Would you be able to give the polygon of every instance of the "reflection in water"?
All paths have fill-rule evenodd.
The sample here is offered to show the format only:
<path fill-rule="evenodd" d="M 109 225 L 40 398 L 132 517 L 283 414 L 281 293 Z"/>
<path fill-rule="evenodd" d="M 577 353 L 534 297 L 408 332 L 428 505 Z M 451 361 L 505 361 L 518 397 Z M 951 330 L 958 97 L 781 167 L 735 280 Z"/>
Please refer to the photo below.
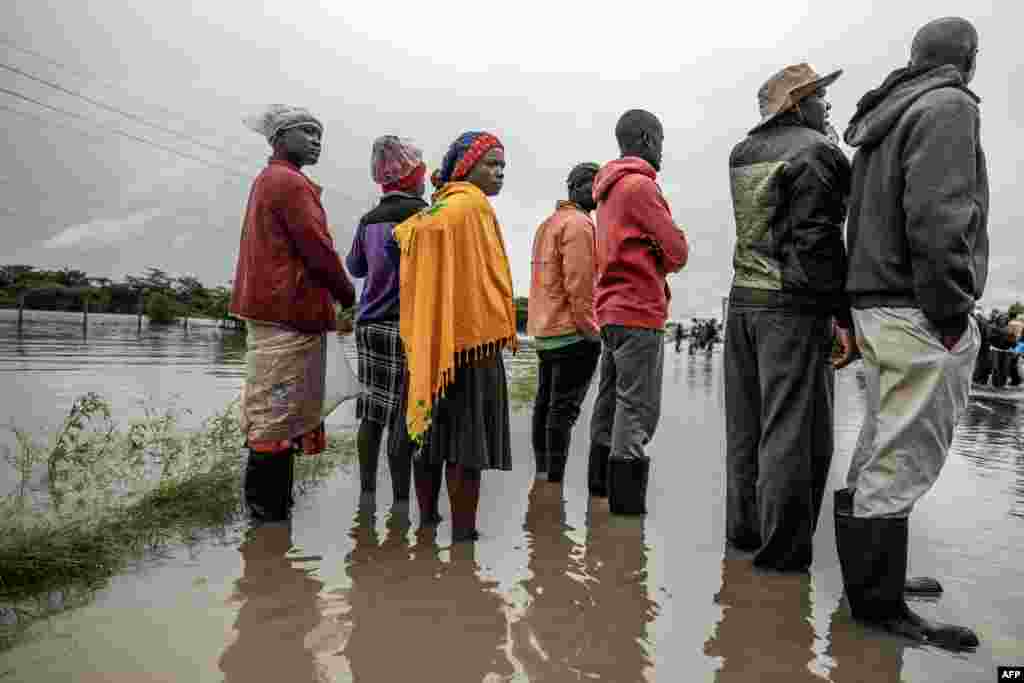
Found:
<path fill-rule="evenodd" d="M 715 680 L 724 683 L 739 683 L 749 681 L 776 681 L 780 682 L 821 681 L 808 667 L 815 660 L 810 575 L 803 573 L 779 573 L 754 569 L 750 555 L 727 548 L 722 563 L 722 586 L 714 600 L 722 608 L 722 616 L 714 632 L 705 644 L 705 654 L 723 659 Z"/>
<path fill-rule="evenodd" d="M 1013 401 L 986 398 L 982 399 L 975 398 L 969 404 L 958 426 L 954 448 L 977 469 L 998 476 L 1005 476 L 1008 481 L 1008 492 L 1012 498 L 1010 514 L 1017 517 L 1024 517 L 1024 436 L 1021 432 L 1019 404 Z"/>
<path fill-rule="evenodd" d="M 583 548 L 566 535 L 565 514 L 562 486 L 544 481 L 536 480 L 530 493 L 524 528 L 527 533 L 529 549 L 528 568 L 533 576 L 521 584 L 530 597 L 523 618 L 512 624 L 513 654 L 525 669 L 530 681 L 577 680 L 580 676 L 580 655 L 587 642 L 582 615 L 590 601 L 584 579 Z"/>
<path fill-rule="evenodd" d="M 697 361 L 695 356 L 688 356 L 686 379 L 686 385 L 688 389 L 693 390 L 697 387 Z"/>
<path fill-rule="evenodd" d="M 950 505 L 916 517 L 931 545 L 917 545 L 917 559 L 957 585 L 944 600 L 964 623 L 984 625 L 984 646 L 964 661 L 928 648 L 904 650 L 903 642 L 852 624 L 845 606 L 827 618 L 842 589 L 831 533 L 818 533 L 818 593 L 811 593 L 805 578 L 753 574 L 747 561 L 722 560 L 719 543 L 690 544 L 677 533 L 655 541 L 652 526 L 695 523 L 711 539 L 721 539 L 722 425 L 720 354 L 666 357 L 664 413 L 655 442 L 662 482 L 656 520 L 610 517 L 606 501 L 586 499 L 586 487 L 538 485 L 530 495 L 525 523 L 529 554 L 513 552 L 522 532 L 518 528 L 479 547 L 512 555 L 498 564 L 502 579 L 519 578 L 520 560 L 529 562 L 527 577 L 507 597 L 525 610 L 509 622 L 509 608 L 495 584 L 482 579 L 470 545 L 438 549 L 432 532 L 415 536 L 402 511 L 357 517 L 351 527 L 355 547 L 347 558 L 333 555 L 331 563 L 350 575 L 352 586 L 327 592 L 292 554 L 284 527 L 255 529 L 240 550 L 245 572 L 236 585 L 237 635 L 217 663 L 202 661 L 203 676 L 173 675 L 174 680 L 281 681 L 335 680 L 380 681 L 478 681 L 486 677 L 540 680 L 707 680 L 688 666 L 719 668 L 718 680 L 814 680 L 814 673 L 835 681 L 985 680 L 983 676 L 954 671 L 1009 662 L 1020 648 L 1024 466 L 1020 404 L 985 395 L 972 400 L 958 428 L 955 449 L 960 455 L 942 476 L 949 491 L 974 503 L 955 508 L 963 527 L 949 532 L 939 524 Z M 245 334 L 196 323 L 191 329 L 146 327 L 137 336 L 134 316 L 91 315 L 88 339 L 82 338 L 79 315 L 33 313 L 19 335 L 9 312 L 0 311 L 0 382 L 16 382 L 20 395 L 0 406 L 0 421 L 49 428 L 60 424 L 76 395 L 93 390 L 115 401 L 115 420 L 130 416 L 136 400 L 151 395 L 160 406 L 179 393 L 197 420 L 223 409 L 237 394 L 244 368 Z M 177 589 L 184 552 L 141 576 L 114 582 L 99 610 L 82 610 L 41 635 L 36 644 L 0 655 L 0 672 L 17 665 L 17 680 L 78 680 L 52 673 L 57 657 L 69 668 L 113 680 L 132 634 L 120 634 L 133 620 L 111 622 L 112 606 L 148 615 L 150 593 Z M 707 627 L 701 614 L 665 610 L 660 626 L 646 568 L 654 552 L 667 564 L 666 588 L 677 594 L 696 585 L 694 578 L 721 571 L 721 620 L 704 646 L 712 661 L 699 654 Z M 863 418 L 863 370 L 855 366 L 837 377 L 836 409 L 837 453 L 833 484 L 840 484 Z M 307 510 L 322 520 L 350 519 L 351 475 L 344 467 L 309 499 Z M 536 356 L 528 345 L 507 363 L 512 401 L 526 413 L 536 388 Z M 209 633 L 219 642 L 224 617 L 202 605 L 165 614 L 175 632 Z M 206 552 L 195 570 L 218 584 L 239 578 L 234 557 L 221 566 Z M 497 515 L 515 515 L 533 481 L 528 473 L 500 498 Z M 64 649 L 65 622 L 84 633 L 109 633 L 73 650 Z M 513 448 L 529 453 L 528 416 L 513 416 Z M 568 529 L 564 509 L 588 508 L 588 529 Z M 944 547 L 942 539 L 972 531 L 984 522 L 969 551 L 959 552 L 960 537 Z M 809 626 L 811 595 L 830 604 L 817 609 L 818 638 Z M 350 337 L 332 347 L 353 358 Z M 4 490 L 5 465 L 0 465 L 0 493 Z"/>
<path fill-rule="evenodd" d="M 683 360 L 683 356 L 680 354 L 674 354 L 672 361 L 672 383 L 675 387 L 681 384 Z"/>
<path fill-rule="evenodd" d="M 686 371 L 685 384 L 691 395 L 696 396 L 708 396 L 715 384 L 715 356 L 702 353 L 700 354 L 686 356 Z M 681 357 L 677 356 L 673 372 L 673 384 L 678 384 L 681 367 Z"/>
<path fill-rule="evenodd" d="M 703 387 L 707 389 L 711 388 L 713 386 L 714 378 L 714 374 L 713 357 L 709 354 L 702 359 L 702 367 Z"/>
<path fill-rule="evenodd" d="M 252 528 L 239 549 L 243 559 L 243 576 L 237 581 L 233 600 L 242 601 L 235 624 L 236 637 L 218 661 L 227 683 L 252 683 L 258 681 L 292 681 L 304 683 L 324 680 L 313 652 L 306 644 L 306 636 L 316 628 L 320 621 L 317 597 L 323 584 L 311 576 L 311 570 L 295 566 L 296 560 L 287 556 L 291 546 L 291 524 L 275 524 Z"/>
<path fill-rule="evenodd" d="M 881 683 L 898 683 L 901 679 L 904 649 L 912 645 L 909 641 L 878 631 L 867 628 L 853 620 L 843 599 L 832 614 L 829 630 L 829 646 L 825 653 L 834 661 L 829 675 L 832 683 L 862 683 L 866 681 Z"/>
<path fill-rule="evenodd" d="M 419 530 L 415 545 L 409 546 L 407 512 L 392 511 L 386 540 L 379 542 L 372 514 L 358 513 L 351 535 L 356 543 L 348 558 L 348 573 L 353 583 L 348 595 L 352 631 L 344 650 L 355 682 L 439 680 L 444 681 L 479 681 L 489 674 L 509 677 L 514 671 L 502 648 L 506 640 L 505 602 L 493 589 L 495 584 L 479 579 L 473 544 L 453 544 L 449 563 L 442 562 L 432 529 Z"/>
<path fill-rule="evenodd" d="M 376 531 L 374 514 L 366 510 L 358 511 L 350 536 L 355 543 L 347 558 L 347 572 L 353 584 L 348 596 L 352 629 L 344 651 L 355 681 L 384 680 L 398 680 L 406 674 L 409 661 L 424 656 L 419 650 L 420 642 L 400 629 L 391 632 L 388 622 L 397 627 L 403 623 L 396 613 L 415 595 L 430 595 L 429 585 L 441 566 L 433 543 L 419 545 L 411 554 L 408 536 L 408 515 L 401 509 L 392 511 L 387 522 L 387 535 L 382 545 Z M 407 644 L 401 657 L 389 656 L 388 651 L 397 641 Z M 391 670 L 395 666 L 402 667 L 397 671 Z"/>
<path fill-rule="evenodd" d="M 657 616 L 657 604 L 648 597 L 647 547 L 644 541 L 644 517 L 611 516 L 606 500 L 591 498 L 588 504 L 588 528 L 584 567 L 587 576 L 588 598 L 584 603 L 581 624 L 582 638 L 578 669 L 587 677 L 623 683 L 646 680 L 646 676 L 653 674 L 648 626 Z"/>

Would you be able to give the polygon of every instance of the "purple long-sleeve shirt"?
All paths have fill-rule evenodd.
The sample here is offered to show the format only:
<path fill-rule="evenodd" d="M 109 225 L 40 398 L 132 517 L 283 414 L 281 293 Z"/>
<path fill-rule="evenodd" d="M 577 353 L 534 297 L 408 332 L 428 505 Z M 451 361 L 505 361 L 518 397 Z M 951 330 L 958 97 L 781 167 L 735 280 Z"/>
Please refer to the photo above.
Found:
<path fill-rule="evenodd" d="M 356 318 L 358 323 L 399 319 L 399 271 L 400 255 L 399 248 L 393 236 L 393 230 L 397 225 L 426 207 L 426 202 L 415 196 L 399 192 L 384 194 L 379 205 L 363 217 L 356 231 L 351 250 L 346 259 L 346 265 L 353 278 L 365 278 Z"/>

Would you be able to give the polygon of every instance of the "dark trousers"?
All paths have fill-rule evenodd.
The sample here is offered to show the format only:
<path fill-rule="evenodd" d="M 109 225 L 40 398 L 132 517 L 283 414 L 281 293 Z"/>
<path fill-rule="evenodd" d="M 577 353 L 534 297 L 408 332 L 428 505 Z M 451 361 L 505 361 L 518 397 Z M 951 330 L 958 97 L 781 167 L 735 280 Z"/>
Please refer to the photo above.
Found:
<path fill-rule="evenodd" d="M 645 447 L 653 437 L 660 419 L 664 360 L 664 339 L 662 330 L 605 325 L 601 332 L 603 344 L 600 365 L 600 378 L 591 421 L 591 444 L 609 447 L 612 458 L 643 458 Z"/>
<path fill-rule="evenodd" d="M 601 351 L 601 343 L 584 340 L 558 349 L 538 351 L 539 360 L 539 379 L 533 414 L 532 437 L 534 452 L 539 455 L 567 456 L 572 428 L 579 417 L 581 406 L 595 372 Z"/>
<path fill-rule="evenodd" d="M 727 540 L 736 547 L 756 551 L 754 564 L 780 570 L 804 570 L 811 564 L 813 539 L 833 452 L 833 410 L 834 372 L 830 366 L 831 316 L 763 307 L 745 307 L 738 304 L 730 307 L 725 338 L 724 361 L 726 422 Z"/>

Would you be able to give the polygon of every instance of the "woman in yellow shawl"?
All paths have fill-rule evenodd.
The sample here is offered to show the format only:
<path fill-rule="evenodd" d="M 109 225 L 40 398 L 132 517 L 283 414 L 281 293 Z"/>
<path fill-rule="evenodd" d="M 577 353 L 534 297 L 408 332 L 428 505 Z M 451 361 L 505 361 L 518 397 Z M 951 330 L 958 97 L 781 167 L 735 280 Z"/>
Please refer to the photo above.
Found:
<path fill-rule="evenodd" d="M 430 525 L 441 521 L 437 510 L 443 465 L 451 504 L 453 541 L 477 540 L 476 519 L 482 469 L 511 470 L 508 397 L 502 350 L 517 344 L 511 275 L 499 224 L 487 197 L 497 195 L 502 188 L 505 163 L 503 146 L 493 134 L 472 131 L 459 137 L 451 146 L 433 180 L 438 189 L 430 207 L 399 225 L 394 231 L 401 248 L 400 281 L 400 332 L 407 356 L 409 373 L 405 412 L 409 437 L 420 446 L 414 469 L 422 523 Z"/>

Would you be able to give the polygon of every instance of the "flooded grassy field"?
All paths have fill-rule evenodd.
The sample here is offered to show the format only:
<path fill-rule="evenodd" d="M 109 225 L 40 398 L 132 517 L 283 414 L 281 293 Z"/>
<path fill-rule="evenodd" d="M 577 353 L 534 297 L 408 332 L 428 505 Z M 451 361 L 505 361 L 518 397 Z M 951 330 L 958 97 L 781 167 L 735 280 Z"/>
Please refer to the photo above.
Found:
<path fill-rule="evenodd" d="M 925 615 L 975 627 L 983 642 L 975 653 L 953 654 L 864 630 L 852 621 L 844 604 L 828 495 L 815 541 L 815 561 L 809 576 L 754 572 L 747 558 L 724 552 L 724 429 L 720 354 L 666 356 L 663 417 L 653 444 L 648 516 L 641 519 L 610 516 L 606 501 L 588 499 L 585 480 L 586 432 L 594 388 L 576 429 L 564 487 L 534 481 L 528 429 L 536 360 L 528 349 L 510 361 L 514 470 L 483 475 L 478 543 L 451 546 L 448 519 L 434 532 L 418 531 L 418 510 L 393 506 L 385 467 L 381 467 L 376 505 L 359 507 L 358 478 L 347 463 L 300 498 L 292 523 L 249 530 L 242 525 L 139 561 L 80 606 L 36 623 L 14 649 L 0 653 L 0 681 L 299 681 L 737 681 L 993 681 L 997 665 L 1024 664 L 1024 463 L 1020 404 L 996 394 L 971 401 L 943 476 L 911 517 L 910 573 L 936 575 L 947 589 L 940 600 L 914 604 Z M 135 330 L 134 320 L 100 320 L 84 339 L 74 315 L 41 314 L 18 335 L 10 315 L 0 312 L 0 379 L 7 388 L 0 418 L 39 426 L 59 422 L 76 395 L 93 390 L 108 396 L 120 417 L 132 415 L 140 398 L 181 401 L 198 419 L 214 413 L 238 394 L 244 345 L 237 334 L 210 327 Z M 830 477 L 832 488 L 841 485 L 862 417 L 861 382 L 856 365 L 838 375 L 836 404 L 837 448 Z M 332 416 L 332 428 L 343 431 L 353 424 L 350 404 Z M 350 353 L 345 341 L 335 353 Z"/>

